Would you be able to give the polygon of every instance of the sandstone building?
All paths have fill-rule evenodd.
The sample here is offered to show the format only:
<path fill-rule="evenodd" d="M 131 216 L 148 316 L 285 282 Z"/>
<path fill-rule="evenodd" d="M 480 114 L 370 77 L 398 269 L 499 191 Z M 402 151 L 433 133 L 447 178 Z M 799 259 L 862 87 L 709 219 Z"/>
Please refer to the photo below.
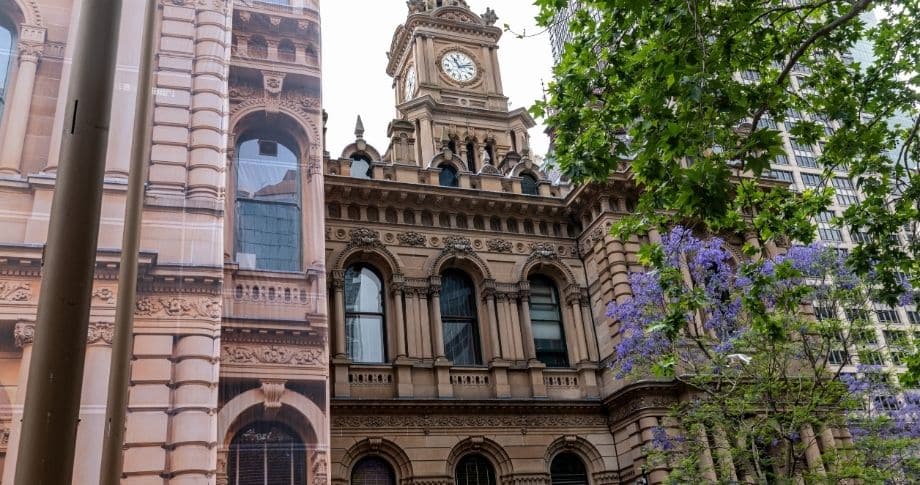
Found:
<path fill-rule="evenodd" d="M 216 0 L 158 0 L 154 111 L 144 219 L 123 484 L 321 484 L 327 482 L 327 336 L 323 250 L 320 20 L 317 0 L 236 1 Z M 81 0 L 0 0 L 0 286 L 0 456 L 3 460 L 2 484 L 13 483 L 21 416 L 40 289 L 41 259 L 55 177 L 69 70 Z M 120 247 L 135 98 L 144 1 L 126 1 L 122 20 L 97 265 L 73 484 L 98 483 Z"/>

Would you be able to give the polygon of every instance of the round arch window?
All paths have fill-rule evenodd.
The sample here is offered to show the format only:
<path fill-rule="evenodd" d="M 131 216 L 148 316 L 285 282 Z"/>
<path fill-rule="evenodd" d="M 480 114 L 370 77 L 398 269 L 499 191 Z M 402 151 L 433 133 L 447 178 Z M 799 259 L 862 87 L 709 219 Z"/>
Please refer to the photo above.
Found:
<path fill-rule="evenodd" d="M 525 173 L 521 177 L 521 181 L 522 193 L 528 195 L 539 195 L 537 179 L 533 175 Z"/>
<path fill-rule="evenodd" d="M 229 448 L 227 473 L 230 485 L 306 485 L 307 479 L 306 446 L 297 434 L 290 428 L 282 423 L 266 421 L 254 423 L 244 428 L 235 435 Z"/>
<path fill-rule="evenodd" d="M 552 460 L 550 469 L 552 485 L 588 485 L 587 471 L 583 462 L 578 456 L 570 452 L 564 452 L 559 454 Z"/>
<path fill-rule="evenodd" d="M 483 456 L 479 454 L 472 454 L 463 457 L 456 466 L 455 473 L 455 485 L 496 485 L 495 473 L 491 463 Z"/>
<path fill-rule="evenodd" d="M 443 187 L 459 187 L 459 178 L 457 170 L 453 166 L 447 165 L 440 166 L 441 172 L 439 176 L 439 185 Z"/>
<path fill-rule="evenodd" d="M 395 474 L 392 468 L 388 462 L 382 458 L 377 456 L 370 456 L 362 459 L 353 467 L 350 481 L 351 485 L 395 485 Z"/>

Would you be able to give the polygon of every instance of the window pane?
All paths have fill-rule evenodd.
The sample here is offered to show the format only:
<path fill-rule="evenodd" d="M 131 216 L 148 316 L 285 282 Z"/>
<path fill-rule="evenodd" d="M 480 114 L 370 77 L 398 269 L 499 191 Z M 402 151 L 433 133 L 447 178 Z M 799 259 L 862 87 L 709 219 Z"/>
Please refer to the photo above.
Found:
<path fill-rule="evenodd" d="M 530 301 L 530 309 L 532 326 L 537 359 L 550 367 L 565 367 L 569 365 L 559 303 L 558 293 L 554 284 L 547 278 L 540 276 L 535 276 L 529 280 L 531 292 Z"/>
<path fill-rule="evenodd" d="M 0 25 L 0 116 L 2 116 L 6 98 L 7 81 L 13 56 L 14 45 L 12 31 L 3 25 Z"/>
<path fill-rule="evenodd" d="M 346 320 L 346 350 L 349 358 L 356 362 L 373 363 L 380 363 L 385 362 L 383 320 L 382 316 L 356 314 L 348 316 Z"/>
<path fill-rule="evenodd" d="M 495 478 L 494 471 L 490 463 L 482 455 L 468 455 L 460 460 L 456 468 L 455 475 L 455 485 L 495 485 Z"/>
<path fill-rule="evenodd" d="M 441 172 L 439 176 L 439 185 L 446 187 L 456 187 L 459 185 L 459 181 L 458 176 L 456 170 L 452 166 L 446 165 L 441 165 Z"/>
<path fill-rule="evenodd" d="M 229 483 L 261 485 L 306 485 L 306 448 L 298 435 L 281 423 L 265 422 L 257 422 L 245 428 L 235 436 L 230 446 L 228 466 Z"/>
<path fill-rule="evenodd" d="M 389 464 L 381 458 L 377 457 L 367 457 L 358 462 L 352 470 L 351 481 L 351 485 L 395 485 L 395 479 L 393 471 Z"/>
<path fill-rule="evenodd" d="M 522 193 L 529 195 L 538 195 L 538 187 L 536 179 L 532 176 L 528 174 L 525 174 L 521 176 Z"/>
<path fill-rule="evenodd" d="M 360 312 L 383 313 L 383 285 L 381 280 L 373 270 L 366 266 L 355 266 L 348 267 L 345 274 L 345 300 L 346 312 Z"/>
<path fill-rule="evenodd" d="M 349 358 L 356 362 L 373 363 L 381 363 L 386 361 L 383 286 L 381 278 L 372 268 L 362 265 L 352 265 L 345 272 L 346 351 Z"/>
<path fill-rule="evenodd" d="M 298 157 L 293 151 L 281 144 L 271 140 L 261 140 L 251 139 L 240 144 L 239 148 L 238 164 L 237 197 L 264 201 L 298 203 L 299 199 L 300 187 Z"/>
<path fill-rule="evenodd" d="M 464 273 L 457 271 L 447 271 L 442 277 L 442 287 L 440 303 L 444 337 L 445 356 L 457 365 L 477 365 L 481 363 L 480 354 L 476 302 L 472 281 Z"/>
<path fill-rule="evenodd" d="M 551 466 L 551 481 L 552 485 L 588 485 L 586 469 L 581 459 L 573 453 L 561 453 L 553 459 Z"/>

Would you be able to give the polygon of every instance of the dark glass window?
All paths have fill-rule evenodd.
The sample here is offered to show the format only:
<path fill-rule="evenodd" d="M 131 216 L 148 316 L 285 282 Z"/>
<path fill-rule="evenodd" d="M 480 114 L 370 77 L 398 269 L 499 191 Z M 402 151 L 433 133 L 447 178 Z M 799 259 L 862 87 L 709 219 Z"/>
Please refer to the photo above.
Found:
<path fill-rule="evenodd" d="M 522 174 L 521 179 L 522 193 L 528 195 L 539 195 L 538 187 L 536 178 L 529 174 Z"/>
<path fill-rule="evenodd" d="M 278 46 L 278 56 L 279 60 L 287 62 L 296 62 L 296 49 L 293 43 L 288 39 L 282 39 Z"/>
<path fill-rule="evenodd" d="M 297 434 L 285 425 L 275 422 L 256 422 L 236 434 L 230 445 L 228 460 L 229 485 L 306 485 L 306 447 Z"/>
<path fill-rule="evenodd" d="M 476 162 L 475 145 L 471 142 L 466 143 L 466 152 L 467 164 L 468 170 L 472 173 L 476 173 Z"/>
<path fill-rule="evenodd" d="M 352 157 L 350 176 L 354 178 L 371 179 L 373 176 L 371 162 L 370 158 L 362 154 L 357 154 Z"/>
<path fill-rule="evenodd" d="M 299 158 L 296 151 L 277 141 L 252 137 L 244 137 L 238 147 L 236 197 L 236 258 L 242 267 L 267 270 L 288 271 L 299 271 L 301 266 L 301 196 Z"/>
<path fill-rule="evenodd" d="M 369 266 L 359 264 L 350 266 L 345 272 L 345 293 L 346 351 L 349 358 L 356 362 L 373 363 L 381 363 L 386 361 L 385 342 L 384 289 L 381 277 Z"/>
<path fill-rule="evenodd" d="M 577 455 L 569 452 L 564 452 L 557 455 L 553 460 L 550 468 L 552 485 L 588 485 L 587 472 L 583 462 Z"/>
<path fill-rule="evenodd" d="M 8 25 L 2 17 L 0 17 L 0 119 L 2 119 L 9 85 L 9 74 L 11 70 L 12 62 L 15 56 L 15 29 Z"/>
<path fill-rule="evenodd" d="M 268 48 L 266 40 L 260 36 L 255 36 L 249 39 L 247 48 L 249 56 L 256 58 L 263 59 L 267 58 L 268 52 Z"/>
<path fill-rule="evenodd" d="M 354 467 L 351 474 L 351 485 L 395 485 L 395 475 L 391 466 L 383 459 L 376 456 L 371 456 L 361 459 Z"/>
<path fill-rule="evenodd" d="M 550 367 L 568 367 L 569 363 L 562 322 L 558 292 L 553 282 L 543 276 L 534 276 L 529 279 L 531 292 L 530 301 L 530 311 L 537 359 Z"/>
<path fill-rule="evenodd" d="M 464 456 L 457 465 L 455 472 L 455 485 L 496 485 L 494 469 L 487 459 L 481 455 L 477 454 Z"/>
<path fill-rule="evenodd" d="M 443 165 L 440 167 L 441 171 L 439 178 L 439 185 L 445 187 L 459 187 L 459 179 L 457 171 L 455 168 L 449 165 Z"/>
<path fill-rule="evenodd" d="M 445 356 L 456 365 L 481 365 L 479 334 L 478 327 L 475 292 L 473 283 L 466 274 L 456 270 L 449 270 L 442 275 L 442 287 L 440 305 L 444 338 Z"/>

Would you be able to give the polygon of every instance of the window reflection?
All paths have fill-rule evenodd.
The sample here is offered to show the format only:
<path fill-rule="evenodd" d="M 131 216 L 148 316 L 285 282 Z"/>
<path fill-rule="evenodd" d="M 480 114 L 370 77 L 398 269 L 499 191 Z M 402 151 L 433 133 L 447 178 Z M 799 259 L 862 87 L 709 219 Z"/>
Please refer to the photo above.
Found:
<path fill-rule="evenodd" d="M 441 172 L 439 176 L 439 185 L 445 187 L 459 187 L 459 180 L 457 170 L 453 166 L 447 165 L 440 166 Z"/>
<path fill-rule="evenodd" d="M 15 40 L 14 36 L 15 30 L 0 16 L 0 118 L 2 118 L 5 104 L 9 81 L 9 76 L 15 52 Z"/>
<path fill-rule="evenodd" d="M 457 270 L 449 270 L 442 275 L 442 288 L 440 304 L 446 358 L 457 365 L 481 365 L 480 348 L 475 292 L 473 284 L 467 275 Z"/>
<path fill-rule="evenodd" d="M 236 201 L 237 235 L 237 260 L 243 268 L 285 271 L 299 271 L 301 266 L 301 222 L 299 157 L 292 149 L 285 145 L 270 139 L 246 138 L 238 145 Z"/>
<path fill-rule="evenodd" d="M 568 367 L 569 365 L 562 323 L 558 293 L 554 284 L 547 278 L 543 276 L 535 276 L 530 278 L 530 312 L 537 359 L 550 367 Z"/>
<path fill-rule="evenodd" d="M 346 351 L 349 358 L 355 362 L 372 363 L 381 363 L 386 361 L 385 338 L 384 296 L 382 279 L 371 267 L 364 265 L 352 265 L 345 272 L 345 289 Z"/>
<path fill-rule="evenodd" d="M 372 167 L 370 158 L 362 154 L 356 154 L 352 156 L 350 175 L 352 178 L 372 179 Z"/>
<path fill-rule="evenodd" d="M 231 443 L 228 455 L 228 467 L 229 483 L 235 485 L 306 485 L 306 447 L 298 435 L 284 424 L 275 422 L 257 422 L 245 428 L 235 435 Z"/>

